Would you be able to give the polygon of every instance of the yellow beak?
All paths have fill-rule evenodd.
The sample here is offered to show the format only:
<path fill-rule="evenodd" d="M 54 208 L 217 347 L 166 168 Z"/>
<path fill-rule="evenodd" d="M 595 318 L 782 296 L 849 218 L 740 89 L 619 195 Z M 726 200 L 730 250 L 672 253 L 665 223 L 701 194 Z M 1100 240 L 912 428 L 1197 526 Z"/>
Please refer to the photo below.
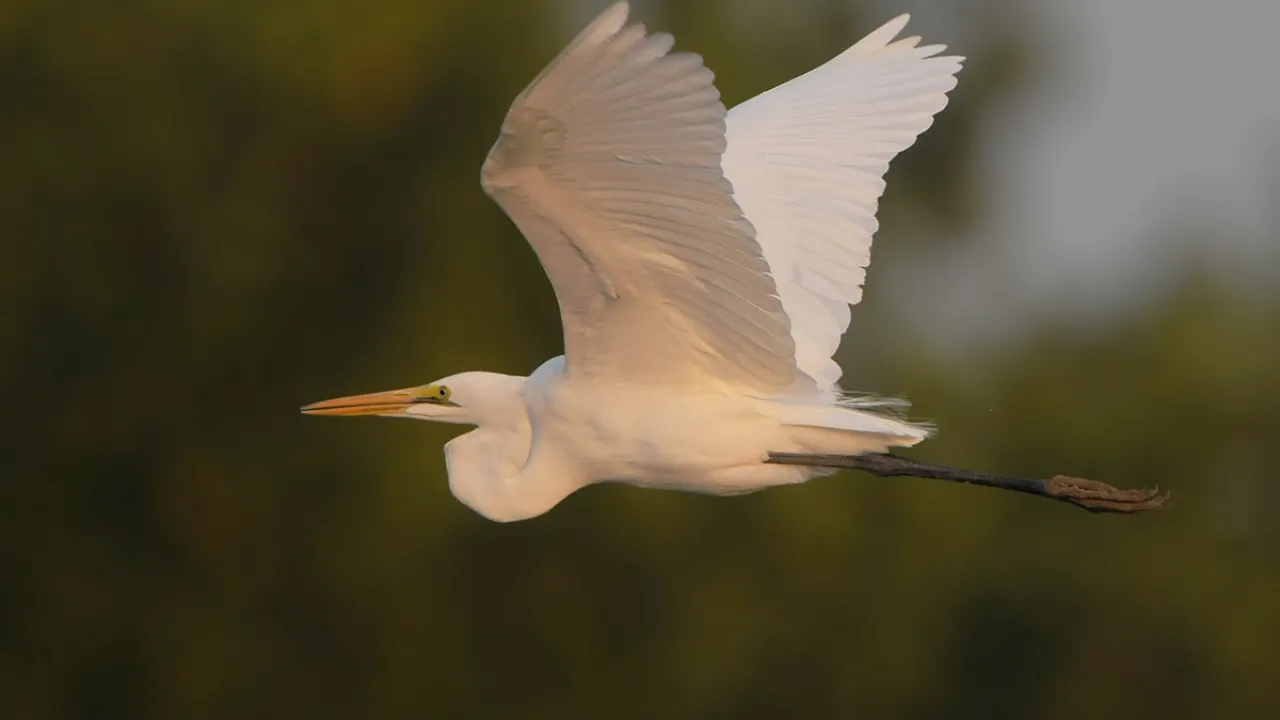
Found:
<path fill-rule="evenodd" d="M 343 416 L 395 414 L 402 412 L 413 403 L 415 396 L 410 390 L 403 389 L 342 397 L 323 401 L 304 406 L 301 410 L 304 414 L 319 415 Z"/>

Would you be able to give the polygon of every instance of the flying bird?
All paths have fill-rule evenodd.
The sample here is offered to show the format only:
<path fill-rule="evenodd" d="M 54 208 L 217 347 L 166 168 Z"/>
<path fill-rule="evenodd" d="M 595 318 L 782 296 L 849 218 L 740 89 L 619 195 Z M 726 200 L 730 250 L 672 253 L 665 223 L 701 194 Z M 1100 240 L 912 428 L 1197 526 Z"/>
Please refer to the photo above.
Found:
<path fill-rule="evenodd" d="M 673 37 L 628 22 L 628 3 L 617 2 L 591 23 L 517 96 L 481 169 L 481 184 L 527 238 L 554 288 L 563 325 L 564 354 L 546 361 L 528 377 L 467 371 L 420 386 L 322 401 L 302 408 L 315 415 L 380 415 L 476 426 L 444 445 L 450 490 L 457 499 L 492 521 L 516 521 L 543 515 L 579 488 L 603 482 L 727 495 L 804 482 L 845 465 L 890 474 L 926 474 L 931 467 L 886 454 L 891 448 L 913 446 L 931 435 L 928 426 L 906 421 L 890 402 L 842 393 L 834 354 L 850 320 L 850 306 L 859 303 L 888 163 L 928 128 L 954 88 L 962 60 L 914 37 L 900 38 L 909 16 L 893 19 L 823 65 L 726 111 L 709 71 L 696 53 L 672 52 Z M 935 476 L 1001 486 L 1000 476 L 957 477 Z"/>

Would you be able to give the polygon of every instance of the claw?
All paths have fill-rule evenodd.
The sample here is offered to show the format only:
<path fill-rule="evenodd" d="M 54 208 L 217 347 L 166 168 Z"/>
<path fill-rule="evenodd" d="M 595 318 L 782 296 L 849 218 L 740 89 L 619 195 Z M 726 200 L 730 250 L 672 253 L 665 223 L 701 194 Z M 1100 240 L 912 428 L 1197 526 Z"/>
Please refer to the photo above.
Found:
<path fill-rule="evenodd" d="M 1081 478 L 1060 475 L 1051 479 L 1050 493 L 1055 498 L 1066 501 L 1093 512 L 1133 513 L 1161 508 L 1169 497 L 1167 492 L 1161 493 L 1160 488 L 1136 490 L 1122 490 L 1106 484 Z"/>

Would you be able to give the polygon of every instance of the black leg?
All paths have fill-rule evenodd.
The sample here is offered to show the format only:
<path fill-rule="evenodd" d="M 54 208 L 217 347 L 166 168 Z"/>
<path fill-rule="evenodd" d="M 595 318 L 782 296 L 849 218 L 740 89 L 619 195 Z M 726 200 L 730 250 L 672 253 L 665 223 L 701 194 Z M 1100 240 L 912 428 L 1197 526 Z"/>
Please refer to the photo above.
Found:
<path fill-rule="evenodd" d="M 1103 483 L 1060 475 L 1046 480 L 995 475 L 927 463 L 892 454 L 872 453 L 857 455 L 833 455 L 790 453 L 770 453 L 766 463 L 813 466 L 862 470 L 882 477 L 909 476 L 972 484 L 1035 495 L 1069 503 L 1093 512 L 1134 513 L 1162 507 L 1168 495 L 1157 490 L 1121 490 Z"/>

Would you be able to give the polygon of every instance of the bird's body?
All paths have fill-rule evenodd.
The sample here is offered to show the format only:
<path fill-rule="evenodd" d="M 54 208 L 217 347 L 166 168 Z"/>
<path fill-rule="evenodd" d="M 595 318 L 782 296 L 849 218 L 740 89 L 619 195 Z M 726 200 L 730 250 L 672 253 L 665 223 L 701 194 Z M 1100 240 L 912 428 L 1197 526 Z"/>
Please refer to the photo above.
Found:
<path fill-rule="evenodd" d="M 839 368 L 831 358 L 849 321 L 849 305 L 859 301 L 888 160 L 913 142 L 945 104 L 961 59 L 936 56 L 941 46 L 917 47 L 915 38 L 893 41 L 907 18 L 886 24 L 830 63 L 726 112 L 698 55 L 670 53 L 671 37 L 626 24 L 627 6 L 620 2 L 600 16 L 516 99 L 482 171 L 482 184 L 527 236 L 556 290 L 565 332 L 565 355 L 547 361 L 527 378 L 470 371 L 416 388 L 320 402 L 305 409 L 318 414 L 380 414 L 476 425 L 445 446 L 451 490 L 457 498 L 492 520 L 509 521 L 541 515 L 583 485 L 605 482 L 733 495 L 803 481 L 829 470 L 764 462 L 770 452 L 854 455 L 916 444 L 928 430 L 883 413 L 884 403 L 851 400 L 838 390 Z"/>
<path fill-rule="evenodd" d="M 691 392 L 679 388 L 590 379 L 578 381 L 568 377 L 563 356 L 549 360 L 527 378 L 486 373 L 465 373 L 439 381 L 451 388 L 451 396 L 475 412 L 441 420 L 475 423 L 477 428 L 450 441 L 445 449 L 452 491 L 459 499 L 490 519 L 513 520 L 541 515 L 577 489 L 598 482 L 620 482 L 644 487 L 733 495 L 778 485 L 799 483 L 830 470 L 762 463 L 767 451 L 833 454 L 882 452 L 892 445 L 912 445 L 925 435 L 920 428 L 861 410 L 805 401 L 805 397 L 761 398 L 716 391 Z M 487 397 L 487 402 L 467 403 L 469 395 Z"/>

